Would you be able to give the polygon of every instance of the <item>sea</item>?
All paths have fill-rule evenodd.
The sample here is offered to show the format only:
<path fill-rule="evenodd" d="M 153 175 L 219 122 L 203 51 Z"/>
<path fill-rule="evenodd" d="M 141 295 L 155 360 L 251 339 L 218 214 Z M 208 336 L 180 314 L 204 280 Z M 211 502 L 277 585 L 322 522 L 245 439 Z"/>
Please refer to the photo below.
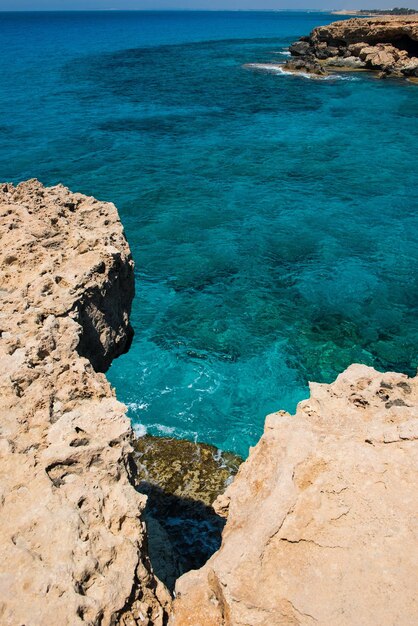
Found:
<path fill-rule="evenodd" d="M 356 73 L 342 74 L 326 80 L 315 80 L 247 66 L 281 64 L 287 57 L 289 44 L 315 27 L 340 18 L 321 12 L 105 12 L 0 13 L 1 70 L 0 75 L 0 180 L 15 182 L 36 177 L 47 185 L 62 183 L 74 190 L 117 205 L 136 264 L 136 296 L 131 317 L 136 336 L 130 351 L 113 363 L 108 376 L 120 400 L 126 404 L 136 432 L 200 441 L 246 456 L 262 432 L 266 414 L 283 409 L 294 413 L 297 403 L 309 395 L 308 381 L 329 383 L 352 362 L 414 374 L 418 365 L 418 85 Z"/>

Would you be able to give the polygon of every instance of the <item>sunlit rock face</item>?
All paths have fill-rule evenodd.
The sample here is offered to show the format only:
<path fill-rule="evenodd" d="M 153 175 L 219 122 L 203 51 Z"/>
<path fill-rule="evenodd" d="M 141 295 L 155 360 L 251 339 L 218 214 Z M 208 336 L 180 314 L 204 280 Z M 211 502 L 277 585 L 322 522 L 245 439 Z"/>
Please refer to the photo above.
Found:
<path fill-rule="evenodd" d="M 166 588 L 154 577 L 147 554 L 145 526 L 141 515 L 147 498 L 136 492 L 131 479 L 129 464 L 132 434 L 130 422 L 102 372 L 106 370 L 112 359 L 128 349 L 133 334 L 128 319 L 134 290 L 133 262 L 115 206 L 58 187 L 46 188 L 35 179 L 14 187 L 5 183 L 0 190 L 0 411 L 1 415 L 0 466 L 2 563 L 0 581 L 0 622 L 6 625 L 57 626 L 128 624 L 163 624 L 170 598 Z"/>
<path fill-rule="evenodd" d="M 188 573 L 177 581 L 173 616 L 170 622 L 173 626 L 241 626 L 245 625 L 276 626 L 287 624 L 355 625 L 360 624 L 410 624 L 418 621 L 418 610 L 415 601 L 415 571 L 418 554 L 415 519 L 417 514 L 416 489 L 418 466 L 418 379 L 395 373 L 382 374 L 366 366 L 352 365 L 330 385 L 311 384 L 311 397 L 300 404 L 294 417 L 282 411 L 269 416 L 261 439 L 239 471 L 233 483 L 215 504 L 215 510 L 229 511 L 220 549 L 201 570 Z"/>

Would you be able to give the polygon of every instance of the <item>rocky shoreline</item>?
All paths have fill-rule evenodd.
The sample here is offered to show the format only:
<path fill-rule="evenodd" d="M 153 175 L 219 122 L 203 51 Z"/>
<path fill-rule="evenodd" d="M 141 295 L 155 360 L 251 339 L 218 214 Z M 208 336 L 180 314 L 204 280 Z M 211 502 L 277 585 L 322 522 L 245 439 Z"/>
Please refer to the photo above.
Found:
<path fill-rule="evenodd" d="M 415 575 L 418 552 L 415 491 L 418 472 L 418 379 L 395 373 L 382 374 L 369 367 L 354 364 L 331 385 L 310 384 L 311 398 L 299 404 L 295 416 L 280 412 L 267 417 L 264 435 L 245 461 L 202 444 L 146 437 L 135 440 L 124 406 L 118 402 L 104 374 L 112 359 L 128 349 L 133 334 L 128 320 L 134 291 L 133 262 L 115 206 L 57 187 L 48 188 L 34 179 L 18 185 L 0 185 L 1 252 L 0 381 L 0 488 L 2 564 L 0 576 L 0 618 L 5 626 L 242 626 L 395 624 L 403 626 L 418 622 Z"/>
<path fill-rule="evenodd" d="M 317 27 L 307 36 L 302 37 L 289 48 L 292 57 L 282 67 L 287 71 L 298 73 L 306 73 L 319 77 L 324 77 L 338 71 L 375 71 L 379 78 L 391 77 L 408 79 L 412 81 L 418 80 L 418 15 L 402 16 L 382 16 L 370 18 L 357 18 L 334 22 L 326 26 Z"/>

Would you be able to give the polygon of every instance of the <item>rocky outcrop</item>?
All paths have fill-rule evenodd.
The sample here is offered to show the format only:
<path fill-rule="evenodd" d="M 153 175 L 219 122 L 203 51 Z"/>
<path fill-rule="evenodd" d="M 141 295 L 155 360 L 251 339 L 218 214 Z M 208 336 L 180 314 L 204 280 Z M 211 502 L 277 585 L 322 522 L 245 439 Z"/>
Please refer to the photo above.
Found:
<path fill-rule="evenodd" d="M 411 16 L 382 16 L 370 18 L 357 18 L 335 22 L 328 25 L 315 28 L 308 37 L 303 37 L 289 48 L 293 57 L 284 65 L 288 71 L 307 72 L 323 76 L 334 70 L 377 70 L 380 77 L 391 76 L 418 79 L 418 15 Z"/>
<path fill-rule="evenodd" d="M 164 624 L 170 599 L 166 588 L 155 578 L 147 555 L 146 536 L 142 513 L 147 498 L 133 489 L 130 464 L 132 430 L 123 405 L 118 402 L 103 373 L 113 358 L 128 349 L 132 334 L 128 319 L 134 290 L 133 261 L 114 205 L 69 192 L 61 185 L 47 189 L 34 180 L 16 186 L 5 184 L 0 187 L 0 416 L 0 498 L 1 516 L 0 621 L 2 625 L 48 626 Z"/>
<path fill-rule="evenodd" d="M 264 435 L 240 469 L 234 482 L 214 507 L 228 516 L 221 548 L 200 571 L 190 572 L 177 581 L 172 626 L 278 626 L 289 625 L 354 626 L 368 624 L 407 626 L 418 622 L 418 606 L 416 600 L 416 565 L 418 554 L 416 518 L 418 511 L 416 492 L 418 469 L 418 379 L 395 373 L 382 374 L 367 366 L 353 365 L 331 385 L 310 384 L 311 397 L 299 405 L 295 417 L 281 411 L 267 418 Z"/>

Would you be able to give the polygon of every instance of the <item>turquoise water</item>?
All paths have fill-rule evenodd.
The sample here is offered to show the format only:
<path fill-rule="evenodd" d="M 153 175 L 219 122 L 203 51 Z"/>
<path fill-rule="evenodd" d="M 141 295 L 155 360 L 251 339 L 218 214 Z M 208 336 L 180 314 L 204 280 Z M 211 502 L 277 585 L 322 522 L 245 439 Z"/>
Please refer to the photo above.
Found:
<path fill-rule="evenodd" d="M 362 74 L 324 82 L 245 69 L 243 64 L 277 62 L 294 39 L 332 18 L 324 13 L 113 13 L 0 14 L 0 37 L 3 59 L 0 81 L 0 180 L 18 181 L 35 176 L 47 185 L 62 182 L 74 189 L 117 204 L 136 260 L 137 294 L 132 319 L 137 334 L 131 351 L 113 364 L 109 376 L 139 430 L 201 440 L 245 455 L 260 435 L 266 413 L 282 408 L 293 411 L 297 402 L 307 395 L 307 380 L 330 381 L 353 361 L 411 373 L 417 368 L 418 244 L 417 183 L 418 85 L 377 80 Z"/>

